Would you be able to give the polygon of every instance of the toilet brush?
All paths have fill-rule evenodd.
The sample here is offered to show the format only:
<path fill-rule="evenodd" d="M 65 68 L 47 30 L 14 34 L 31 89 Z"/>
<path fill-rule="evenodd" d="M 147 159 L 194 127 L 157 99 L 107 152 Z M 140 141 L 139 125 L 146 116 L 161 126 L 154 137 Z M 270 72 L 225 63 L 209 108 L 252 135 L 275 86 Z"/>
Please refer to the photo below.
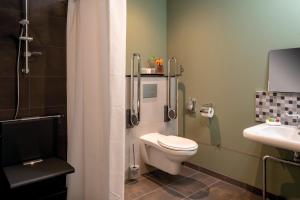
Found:
<path fill-rule="evenodd" d="M 133 146 L 133 155 L 134 167 L 136 165 L 135 160 L 135 152 L 134 143 Z"/>
<path fill-rule="evenodd" d="M 134 180 L 138 178 L 139 176 L 139 165 L 136 165 L 135 152 L 135 147 L 133 143 L 132 147 L 133 151 L 133 165 L 130 166 L 129 171 L 129 178 L 130 180 Z"/>

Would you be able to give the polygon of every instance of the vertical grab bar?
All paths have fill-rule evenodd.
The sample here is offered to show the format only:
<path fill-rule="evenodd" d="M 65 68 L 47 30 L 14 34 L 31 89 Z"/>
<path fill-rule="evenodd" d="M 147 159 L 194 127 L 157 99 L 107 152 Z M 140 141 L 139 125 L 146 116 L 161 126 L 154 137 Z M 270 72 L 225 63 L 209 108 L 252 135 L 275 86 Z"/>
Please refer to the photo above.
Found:
<path fill-rule="evenodd" d="M 177 118 L 177 82 L 178 81 L 177 76 L 177 61 L 175 57 L 173 57 L 168 60 L 167 73 L 167 93 L 167 115 L 169 120 L 173 120 Z M 172 96 L 171 89 L 171 66 L 172 62 L 174 63 L 175 67 L 174 77 L 175 79 L 175 102 L 174 109 L 172 109 L 171 102 L 171 94 Z"/>
<path fill-rule="evenodd" d="M 132 126 L 136 126 L 139 124 L 140 120 L 140 91 L 141 79 L 140 73 L 141 65 L 141 57 L 139 53 L 134 53 L 131 60 L 131 67 L 130 86 L 130 110 L 130 122 Z M 137 110 L 135 110 L 134 100 L 135 96 L 134 85 L 134 77 L 135 65 L 135 61 L 136 57 L 138 62 L 137 77 L 138 80 L 137 85 L 137 106 L 136 104 Z"/>

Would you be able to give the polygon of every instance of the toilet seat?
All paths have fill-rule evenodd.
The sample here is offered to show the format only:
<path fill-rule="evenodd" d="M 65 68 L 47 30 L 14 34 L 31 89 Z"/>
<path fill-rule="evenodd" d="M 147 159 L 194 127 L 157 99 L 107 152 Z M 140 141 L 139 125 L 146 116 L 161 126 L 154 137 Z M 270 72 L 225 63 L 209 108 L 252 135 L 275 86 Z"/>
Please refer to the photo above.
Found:
<path fill-rule="evenodd" d="M 176 136 L 169 136 L 163 135 L 159 133 L 149 133 L 140 137 L 140 149 L 143 160 L 146 164 L 153 166 L 170 174 L 175 175 L 179 174 L 182 166 L 182 162 L 186 161 L 197 153 L 198 147 L 197 143 L 191 140 Z"/>
<path fill-rule="evenodd" d="M 197 152 L 198 148 L 195 148 L 198 147 L 197 143 L 195 144 L 197 145 L 193 150 L 182 150 L 178 148 L 175 151 L 175 149 L 171 147 L 176 145 L 170 145 L 168 146 L 161 143 L 162 144 L 159 144 L 158 139 L 166 136 L 159 133 L 148 133 L 150 134 L 146 134 L 140 137 L 140 140 L 145 144 L 149 146 L 154 146 L 152 147 L 156 148 L 169 155 L 178 156 L 186 156 L 193 155 Z M 160 140 L 161 141 L 164 139 Z"/>
<path fill-rule="evenodd" d="M 167 136 L 163 135 L 159 135 L 159 137 L 157 137 L 157 143 L 161 146 L 168 149 L 178 151 L 193 151 L 197 149 L 198 148 L 198 144 L 192 140 L 181 137 L 170 135 Z"/>

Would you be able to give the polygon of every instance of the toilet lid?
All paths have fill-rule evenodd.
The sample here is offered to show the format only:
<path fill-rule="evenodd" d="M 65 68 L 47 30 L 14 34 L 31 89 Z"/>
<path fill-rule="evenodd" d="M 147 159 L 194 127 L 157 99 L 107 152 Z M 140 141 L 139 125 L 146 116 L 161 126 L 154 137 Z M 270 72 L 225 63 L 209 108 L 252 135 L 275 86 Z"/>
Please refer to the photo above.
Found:
<path fill-rule="evenodd" d="M 157 140 L 158 144 L 163 147 L 173 150 L 190 151 L 194 150 L 198 148 L 198 144 L 192 140 L 181 137 L 169 135 L 170 136 L 163 136 L 163 135 L 157 138 Z"/>

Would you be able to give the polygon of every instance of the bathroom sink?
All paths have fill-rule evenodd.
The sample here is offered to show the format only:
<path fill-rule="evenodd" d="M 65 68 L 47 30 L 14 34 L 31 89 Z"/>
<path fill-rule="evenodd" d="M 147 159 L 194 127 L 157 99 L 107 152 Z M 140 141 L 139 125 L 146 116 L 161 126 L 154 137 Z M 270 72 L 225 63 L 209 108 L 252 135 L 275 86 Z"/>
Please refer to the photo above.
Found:
<path fill-rule="evenodd" d="M 258 142 L 264 144 L 296 152 L 300 152 L 300 130 L 297 128 L 293 126 L 282 125 L 280 126 L 273 126 L 265 124 L 261 124 L 245 129 L 244 129 L 243 133 L 244 137 L 250 140 Z"/>

